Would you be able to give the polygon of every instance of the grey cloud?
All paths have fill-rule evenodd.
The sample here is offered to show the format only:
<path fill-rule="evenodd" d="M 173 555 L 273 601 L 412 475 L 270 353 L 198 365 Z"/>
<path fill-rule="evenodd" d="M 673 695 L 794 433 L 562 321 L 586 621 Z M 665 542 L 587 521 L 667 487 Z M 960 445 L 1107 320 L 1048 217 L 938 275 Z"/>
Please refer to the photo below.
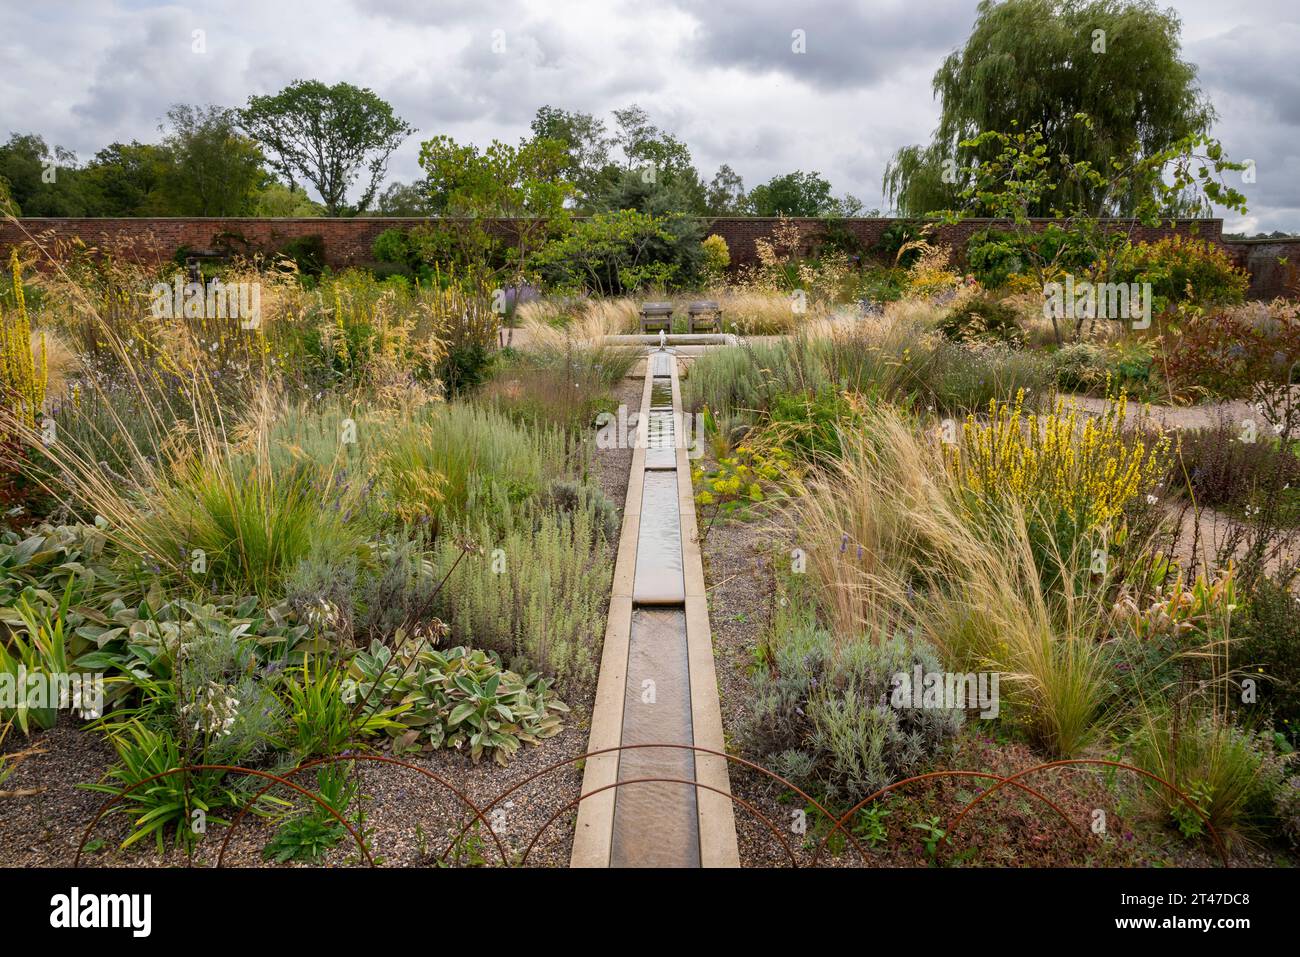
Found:
<path fill-rule="evenodd" d="M 1275 22 L 1267 25 L 1243 25 L 1189 47 L 1190 58 L 1198 64 L 1201 83 L 1211 94 L 1220 91 L 1239 96 L 1261 106 L 1267 106 L 1277 120 L 1289 124 L 1300 125 L 1300 72 L 1297 68 L 1297 58 L 1300 54 L 1300 23 Z"/>
<path fill-rule="evenodd" d="M 965 38 L 974 19 L 974 0 L 935 0 L 925 3 L 891 3 L 876 5 L 818 0 L 796 6 L 770 0 L 709 0 L 705 2 L 683 2 L 681 6 L 698 18 L 699 30 L 689 53 L 697 64 L 740 68 L 759 73 L 778 72 L 822 89 L 864 88 L 918 57 L 937 61 Z M 802 30 L 806 53 L 797 53 L 792 50 L 794 30 Z"/>

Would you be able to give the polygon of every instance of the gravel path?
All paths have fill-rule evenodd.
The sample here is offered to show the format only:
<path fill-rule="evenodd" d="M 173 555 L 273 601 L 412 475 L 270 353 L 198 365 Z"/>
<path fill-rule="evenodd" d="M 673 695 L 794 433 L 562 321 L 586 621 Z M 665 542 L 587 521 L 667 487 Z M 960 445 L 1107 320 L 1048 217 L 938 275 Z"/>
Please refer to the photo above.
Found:
<path fill-rule="evenodd" d="M 1173 430 L 1191 430 L 1213 426 L 1223 419 L 1237 424 L 1247 420 L 1254 422 L 1261 433 L 1267 430 L 1258 410 L 1250 403 L 1245 401 L 1234 401 L 1211 403 L 1193 406 L 1144 405 L 1129 401 L 1130 420 L 1136 424 L 1147 424 Z M 1099 397 L 1079 395 L 1067 395 L 1067 401 L 1075 401 L 1081 409 L 1092 414 L 1101 414 L 1106 404 L 1105 400 Z"/>

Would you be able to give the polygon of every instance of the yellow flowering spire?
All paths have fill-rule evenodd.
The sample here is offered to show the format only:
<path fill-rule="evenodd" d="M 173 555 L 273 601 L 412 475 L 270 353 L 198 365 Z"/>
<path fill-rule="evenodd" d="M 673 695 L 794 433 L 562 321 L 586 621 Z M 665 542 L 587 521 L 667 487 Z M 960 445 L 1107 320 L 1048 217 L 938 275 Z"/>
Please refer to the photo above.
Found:
<path fill-rule="evenodd" d="M 14 416 L 29 428 L 35 425 L 35 414 L 43 408 L 48 377 L 47 347 L 44 334 L 41 335 L 39 369 L 33 354 L 32 332 L 27 311 L 17 250 L 13 249 L 10 260 L 12 291 L 15 308 L 12 313 L 0 316 L 0 392 L 11 405 Z"/>

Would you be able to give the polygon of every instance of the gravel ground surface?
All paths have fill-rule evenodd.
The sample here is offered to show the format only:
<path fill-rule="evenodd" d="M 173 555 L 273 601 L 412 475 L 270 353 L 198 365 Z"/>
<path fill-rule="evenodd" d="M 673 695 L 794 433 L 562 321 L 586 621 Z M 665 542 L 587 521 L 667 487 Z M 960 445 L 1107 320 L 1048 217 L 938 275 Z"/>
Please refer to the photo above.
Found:
<path fill-rule="evenodd" d="M 0 799 L 0 867 L 71 866 L 82 836 L 107 796 L 77 786 L 99 780 L 112 762 L 112 751 L 99 734 L 83 731 L 68 720 L 52 730 L 35 735 L 27 745 L 42 751 L 25 760 L 5 783 L 6 789 L 40 789 L 36 795 Z M 467 824 L 473 825 L 475 813 L 452 792 L 420 772 L 388 763 L 360 761 L 355 763 L 362 782 L 362 819 L 351 821 L 363 833 L 375 862 L 389 866 L 422 866 L 440 858 Z M 503 792 L 534 774 L 584 753 L 588 731 L 591 700 L 571 700 L 572 714 L 563 732 L 537 747 L 524 747 L 506 769 L 485 760 L 473 765 L 466 753 L 444 751 L 402 756 L 401 760 L 450 782 L 478 807 L 485 808 Z M 486 812 L 499 834 L 507 860 L 515 864 L 551 816 L 578 795 L 582 768 L 568 763 L 509 794 L 499 806 L 502 813 Z M 197 844 L 193 858 L 171 847 L 160 858 L 153 843 L 145 842 L 121 852 L 117 846 L 129 835 L 129 815 L 111 813 L 95 827 L 83 865 L 105 867 L 212 866 L 229 829 L 214 825 Z M 231 837 L 224 866 L 266 866 L 261 852 L 275 832 L 275 821 L 248 815 Z M 562 813 L 541 835 L 527 862 L 531 866 L 567 866 L 575 810 Z M 501 855 L 483 827 L 475 826 L 460 864 L 499 864 Z M 317 863 L 326 866 L 356 866 L 366 864 L 349 836 Z M 308 800 L 277 784 L 272 793 L 303 809 Z M 309 770 L 289 778 L 310 789 L 315 782 Z M 254 792 L 268 782 L 257 778 Z"/>
<path fill-rule="evenodd" d="M 702 546 L 712 638 L 725 738 L 729 754 L 741 755 L 736 735 L 748 716 L 747 705 L 752 696 L 751 676 L 755 663 L 755 651 L 770 625 L 775 598 L 774 556 L 790 552 L 793 533 L 769 513 L 755 514 L 747 520 L 719 517 L 710 524 L 711 510 L 704 508 L 698 518 L 701 531 L 708 527 Z M 758 811 L 783 830 L 782 838 L 793 840 L 787 826 L 792 808 L 782 807 L 775 799 L 780 790 L 764 776 L 733 762 L 729 769 L 733 795 L 753 804 Z M 741 866 L 766 866 L 778 862 L 783 848 L 771 828 L 738 804 L 734 806 Z M 717 466 L 710 454 L 699 462 L 707 471 Z"/>
<path fill-rule="evenodd" d="M 1210 427 L 1225 419 L 1230 422 L 1239 423 L 1247 419 L 1256 422 L 1262 432 L 1265 427 L 1258 410 L 1248 402 L 1242 401 L 1217 402 L 1191 406 L 1143 405 L 1130 400 L 1130 420 L 1135 423 L 1147 423 L 1169 429 L 1188 430 Z M 1076 401 L 1080 409 L 1093 414 L 1100 414 L 1104 409 L 1106 401 L 1098 397 L 1079 395 L 1067 395 L 1066 399 Z"/>
<path fill-rule="evenodd" d="M 621 516 L 624 508 L 629 479 L 632 454 L 632 448 L 615 448 L 611 449 L 596 449 L 593 454 L 594 478 L 609 500 L 616 505 Z M 627 377 L 615 386 L 612 392 L 616 406 L 626 406 L 628 416 L 639 413 L 643 389 L 643 379 L 638 377 Z M 616 540 L 614 546 L 615 553 L 618 545 Z"/>

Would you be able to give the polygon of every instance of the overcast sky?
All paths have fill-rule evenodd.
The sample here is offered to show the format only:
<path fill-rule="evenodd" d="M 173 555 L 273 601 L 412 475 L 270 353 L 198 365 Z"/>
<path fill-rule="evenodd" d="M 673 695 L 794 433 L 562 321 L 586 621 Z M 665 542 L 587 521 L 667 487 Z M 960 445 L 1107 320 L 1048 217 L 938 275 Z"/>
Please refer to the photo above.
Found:
<path fill-rule="evenodd" d="M 414 179 L 420 140 L 437 133 L 485 144 L 494 137 L 516 142 L 541 104 L 599 114 L 638 102 L 657 124 L 685 141 L 706 180 L 722 162 L 731 163 L 749 187 L 795 168 L 821 171 L 839 194 L 854 193 L 870 207 L 886 207 L 880 190 L 884 164 L 899 145 L 928 142 L 939 112 L 929 82 L 942 57 L 965 41 L 974 20 L 976 0 L 702 0 L 537 0 L 250 0 L 184 4 L 129 0 L 0 0 L 0 131 L 33 131 L 87 159 L 109 142 L 156 139 L 160 117 L 172 102 L 242 105 L 250 94 L 275 92 L 297 77 L 370 86 L 418 130 L 392 157 L 389 178 Z M 1257 182 L 1245 186 L 1251 214 L 1228 217 L 1229 230 L 1300 230 L 1300 8 L 1299 0 L 1178 0 L 1185 51 L 1221 116 L 1215 131 L 1233 158 L 1256 160 Z M 806 54 L 791 52 L 791 33 L 798 28 L 806 35 Z M 193 53 L 193 31 L 204 30 L 206 53 Z"/>

